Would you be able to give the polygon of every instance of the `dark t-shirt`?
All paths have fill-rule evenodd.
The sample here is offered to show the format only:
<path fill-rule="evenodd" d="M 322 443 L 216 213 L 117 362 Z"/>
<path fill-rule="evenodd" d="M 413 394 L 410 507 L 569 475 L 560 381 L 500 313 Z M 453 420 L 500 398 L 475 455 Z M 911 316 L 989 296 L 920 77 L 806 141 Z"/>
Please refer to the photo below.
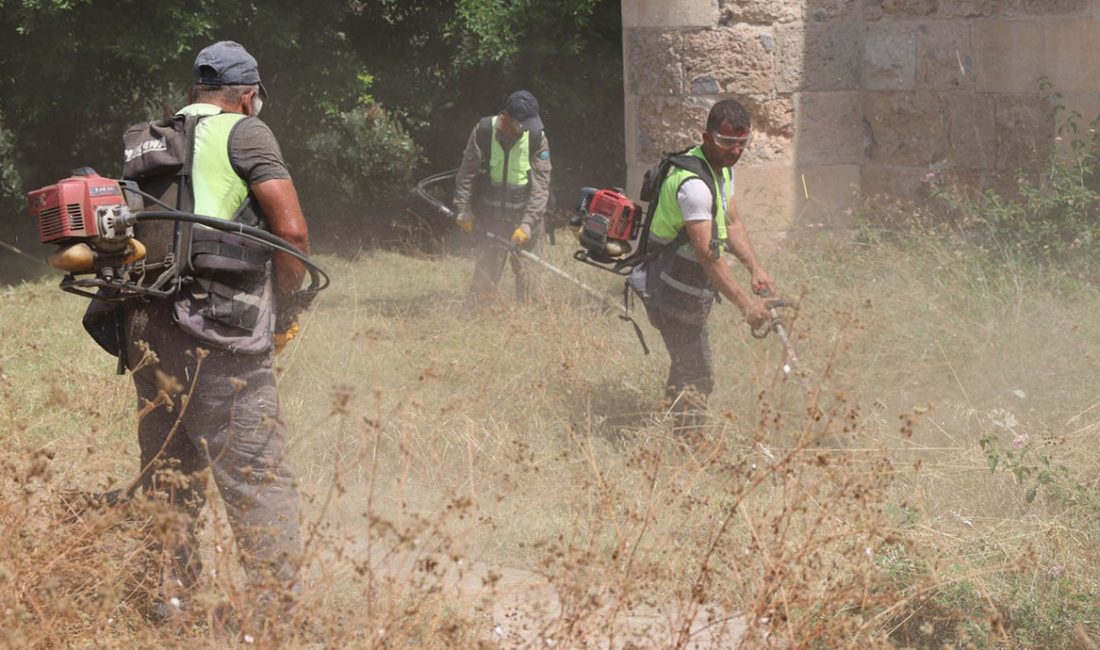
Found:
<path fill-rule="evenodd" d="M 250 185 L 273 179 L 291 179 L 290 173 L 284 160 L 276 138 L 268 126 L 256 117 L 245 117 L 237 123 L 230 136 L 228 146 L 231 163 L 235 171 Z"/>

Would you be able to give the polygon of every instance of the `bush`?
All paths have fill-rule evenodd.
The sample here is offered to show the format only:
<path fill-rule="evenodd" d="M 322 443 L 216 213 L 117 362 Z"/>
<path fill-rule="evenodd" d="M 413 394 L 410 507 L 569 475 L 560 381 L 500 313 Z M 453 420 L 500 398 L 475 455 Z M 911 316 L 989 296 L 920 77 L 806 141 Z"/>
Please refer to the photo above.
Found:
<path fill-rule="evenodd" d="M 13 132 L 8 128 L 3 106 L 0 106 L 0 213 L 7 216 L 5 233 L 0 236 L 0 283 L 12 283 L 31 278 L 40 273 L 44 265 L 36 264 L 36 258 L 30 253 L 37 240 L 36 224 L 27 216 L 22 174 L 19 169 L 20 161 Z"/>
<path fill-rule="evenodd" d="M 1061 97 L 1043 85 L 1054 105 L 1059 146 L 1053 151 L 1038 181 L 1021 174 L 1016 181 L 1016 196 L 1003 196 L 990 189 L 977 195 L 953 185 L 943 183 L 933 175 L 929 175 L 933 212 L 946 219 L 968 242 L 993 255 L 1012 262 L 1029 262 L 1051 267 L 1083 264 L 1081 277 L 1096 277 L 1087 271 L 1095 269 L 1100 249 L 1100 139 L 1097 134 L 1100 117 L 1095 118 L 1085 129 L 1080 126 L 1082 115 L 1075 111 L 1067 113 L 1057 102 Z"/>
<path fill-rule="evenodd" d="M 0 199 L 7 200 L 16 198 L 22 199 L 21 193 L 22 187 L 20 176 L 15 164 L 15 147 L 13 134 L 5 125 L 4 113 L 0 111 Z"/>
<path fill-rule="evenodd" d="M 379 208 L 392 207 L 399 199 L 407 196 L 413 181 L 413 174 L 421 159 L 420 151 L 398 119 L 377 105 L 370 105 L 330 115 L 323 128 L 308 138 L 306 147 L 309 154 L 308 167 L 302 184 L 309 213 L 323 212 L 327 218 L 339 223 L 361 220 L 365 210 L 374 215 L 386 215 L 387 211 Z"/>

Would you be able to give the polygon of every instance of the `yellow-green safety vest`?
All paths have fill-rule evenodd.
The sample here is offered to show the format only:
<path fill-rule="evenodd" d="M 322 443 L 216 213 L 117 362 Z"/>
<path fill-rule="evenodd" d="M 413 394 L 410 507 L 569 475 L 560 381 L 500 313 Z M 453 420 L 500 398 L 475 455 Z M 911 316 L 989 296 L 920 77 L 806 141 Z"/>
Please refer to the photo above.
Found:
<path fill-rule="evenodd" d="M 675 239 L 684 226 L 684 219 L 682 211 L 677 200 L 677 194 L 683 183 L 692 178 L 698 177 L 696 173 L 673 165 L 661 186 L 657 209 L 650 227 L 650 242 L 660 245 L 668 243 Z M 730 197 L 726 195 L 731 181 L 732 173 L 730 168 L 724 168 L 720 176 L 716 175 L 706 159 L 701 146 L 697 146 L 686 153 L 701 159 L 711 173 L 715 188 L 712 213 L 717 222 L 717 231 L 720 244 L 727 239 L 727 214 Z M 683 244 L 690 249 L 690 243 Z"/>
<path fill-rule="evenodd" d="M 496 186 L 505 185 L 516 187 L 526 187 L 529 183 L 529 175 L 531 168 L 529 157 L 529 133 L 525 130 L 506 153 L 496 135 L 499 116 L 493 116 L 492 121 L 492 130 L 489 175 L 491 183 Z"/>
<path fill-rule="evenodd" d="M 648 245 L 658 253 L 646 266 L 646 291 L 648 299 L 646 304 L 685 321 L 698 323 L 704 321 L 716 296 L 691 244 L 683 235 L 685 224 L 682 210 L 677 200 L 677 193 L 685 181 L 699 177 L 698 173 L 673 164 L 659 189 L 657 208 L 650 226 Z M 730 169 L 726 168 L 716 175 L 699 145 L 683 154 L 701 159 L 698 167 L 710 173 L 714 191 L 712 210 L 714 222 L 711 226 L 712 237 L 718 237 L 717 247 L 711 246 L 719 255 L 727 236 L 727 214 L 732 174 Z"/>
<path fill-rule="evenodd" d="M 196 125 L 191 182 L 194 194 L 194 213 L 227 220 L 232 219 L 248 196 L 249 189 L 247 184 L 232 167 L 228 151 L 228 140 L 235 125 L 246 116 L 242 114 L 223 112 L 221 108 L 212 104 L 196 103 L 181 109 L 178 114 L 201 117 Z"/>

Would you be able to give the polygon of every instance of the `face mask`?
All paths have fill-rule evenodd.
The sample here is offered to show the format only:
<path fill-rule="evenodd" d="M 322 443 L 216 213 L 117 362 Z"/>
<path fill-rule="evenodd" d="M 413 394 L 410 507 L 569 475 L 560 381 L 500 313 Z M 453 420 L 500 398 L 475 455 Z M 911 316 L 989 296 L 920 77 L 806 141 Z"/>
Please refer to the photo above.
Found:
<path fill-rule="evenodd" d="M 252 116 L 254 117 L 259 115 L 262 109 L 263 103 L 262 98 L 257 95 L 254 98 L 252 106 L 253 107 Z"/>

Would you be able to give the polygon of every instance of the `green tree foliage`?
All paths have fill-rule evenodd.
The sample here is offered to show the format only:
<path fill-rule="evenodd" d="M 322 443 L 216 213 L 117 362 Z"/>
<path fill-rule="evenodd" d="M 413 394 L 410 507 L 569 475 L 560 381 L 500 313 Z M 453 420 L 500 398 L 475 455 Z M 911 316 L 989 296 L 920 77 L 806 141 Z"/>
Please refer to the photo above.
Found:
<path fill-rule="evenodd" d="M 221 38 L 241 42 L 257 57 L 270 97 L 262 117 L 277 134 L 319 238 L 325 236 L 325 219 L 356 216 L 366 229 L 388 223 L 394 199 L 405 196 L 415 175 L 454 166 L 476 117 L 497 111 L 510 91 L 526 86 L 540 97 L 555 153 L 555 185 L 572 193 L 569 169 L 596 160 L 621 184 L 621 74 L 619 8 L 614 0 L 327 0 L 242 3 L 231 0 L 191 0 L 174 4 L 136 0 L 0 0 L 0 93 L 5 131 L 0 127 L 0 174 L 17 195 L 63 178 L 74 166 L 91 165 L 106 176 L 120 173 L 120 134 L 128 124 L 169 114 L 185 103 L 194 55 L 202 47 Z M 28 220 L 17 219 L 23 244 L 34 239 Z M 593 139 L 592 126 L 608 136 L 606 144 Z"/>
<path fill-rule="evenodd" d="M 377 211 L 384 206 L 391 206 L 395 197 L 394 188 L 408 188 L 413 182 L 412 174 L 419 162 L 419 150 L 398 121 L 376 104 L 332 115 L 326 118 L 329 127 L 310 136 L 306 144 L 309 158 L 315 162 L 310 175 L 325 179 L 328 209 L 343 222 L 336 224 L 342 232 L 361 225 L 363 213 L 370 209 Z"/>
<path fill-rule="evenodd" d="M 308 134 L 319 127 L 325 111 L 333 106 L 347 109 L 358 96 L 360 65 L 337 28 L 347 11 L 338 0 L 319 0 L 306 4 L 285 0 L 275 0 L 261 4 L 216 0 L 181 3 L 152 3 L 137 1 L 24 0 L 4 3 L 0 12 L 0 30 L 14 37 L 0 40 L 0 53 L 8 73 L 0 82 L 12 122 L 20 124 L 17 135 L 21 154 L 29 168 L 28 183 L 48 183 L 78 162 L 94 165 L 109 173 L 119 172 L 119 134 L 127 124 L 172 112 L 183 104 L 191 79 L 191 64 L 197 50 L 215 40 L 230 39 L 244 43 L 260 62 L 261 72 L 272 97 L 264 117 L 278 133 L 287 153 L 298 151 Z"/>
<path fill-rule="evenodd" d="M 383 0 L 357 3 L 355 17 L 347 22 L 349 40 L 376 75 L 375 94 L 389 105 L 401 108 L 416 140 L 423 145 L 427 168 L 433 172 L 457 166 L 466 140 L 478 117 L 499 111 L 509 93 L 521 87 L 534 92 L 539 99 L 553 152 L 554 190 L 561 206 L 571 203 L 580 185 L 621 185 L 625 182 L 620 2 L 614 0 Z"/>
<path fill-rule="evenodd" d="M 2 109 L 0 111 L 0 201 L 7 203 L 14 199 L 22 198 L 20 194 L 22 185 L 15 161 L 15 147 L 13 134 L 6 126 Z"/>
<path fill-rule="evenodd" d="M 532 57 L 555 57 L 562 54 L 575 55 L 583 51 L 588 40 L 587 33 L 601 4 L 600 0 L 562 0 L 552 3 L 535 0 L 458 0 L 455 4 L 457 14 L 450 25 L 450 32 L 461 43 L 455 61 L 461 65 L 477 65 L 487 62 L 506 64 L 520 59 L 525 55 Z"/>

